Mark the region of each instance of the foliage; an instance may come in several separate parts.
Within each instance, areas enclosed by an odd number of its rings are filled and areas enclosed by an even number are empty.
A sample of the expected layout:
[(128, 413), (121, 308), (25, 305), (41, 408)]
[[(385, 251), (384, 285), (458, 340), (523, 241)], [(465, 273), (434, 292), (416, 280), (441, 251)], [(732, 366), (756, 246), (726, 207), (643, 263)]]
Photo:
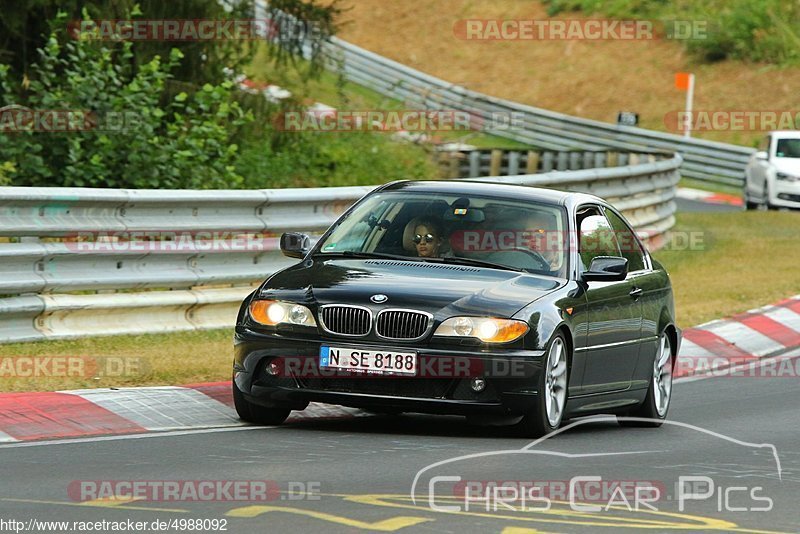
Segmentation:
[(285, 136), (296, 137), (275, 148), (267, 141), (254, 142), (242, 150), (238, 168), (240, 174), (246, 176), (245, 187), (252, 188), (300, 187), (359, 185), (369, 185), (402, 179), (422, 179), (434, 177), (437, 171), (428, 153), (420, 147), (394, 141), (385, 134), (370, 132), (337, 132), (286, 133)]
[[(200, 84), (174, 79), (186, 60), (182, 51), (173, 48), (166, 56), (156, 55), (143, 64), (135, 53), (139, 44), (118, 40), (71, 39), (54, 30), (38, 53), (39, 59), (29, 65), (29, 76), (19, 79), (10, 65), (0, 65), (0, 105), (22, 105), (31, 110), (84, 110), (98, 124), (85, 131), (0, 133), (0, 184), (10, 181), (13, 185), (139, 188), (256, 188), (372, 184), (394, 179), (429, 178), (437, 172), (426, 150), (420, 146), (395, 142), (385, 133), (364, 132), (342, 133), (287, 133), (273, 127), (274, 116), (285, 110), (305, 110), (308, 84), (313, 79), (336, 77), (329, 73), (322, 76), (321, 66), (294, 56), (291, 44), (282, 52), (270, 52), (261, 63), (300, 81), (294, 97), (280, 104), (269, 103), (261, 94), (246, 94), (228, 79), (216, 84)], [(315, 12), (293, 11), (297, 17), (325, 18), (327, 11), (311, 2), (304, 7)], [(291, 12), (292, 0), (270, 3)], [(63, 14), (50, 26), (63, 28), (66, 18)], [(332, 18), (325, 22), (325, 32), (335, 30)], [(344, 84), (336, 84), (336, 94), (344, 90)], [(285, 67), (286, 61), (295, 65), (290, 70)], [(295, 53), (303, 41), (296, 41)], [(0, 109), (0, 130), (4, 126)]]
[(71, 40), (62, 45), (53, 33), (40, 54), (39, 61), (32, 65), (30, 85), (14, 87), (8, 75), (8, 67), (0, 69), (0, 104), (15, 105), (19, 94), (25, 106), (33, 110), (87, 111), (97, 120), (86, 130), (57, 132), (25, 131), (0, 135), (0, 162), (14, 162), (15, 170), (8, 172), (16, 185), (118, 187), (210, 188), (239, 186), (242, 182), (234, 167), (238, 146), (230, 141), (234, 134), (250, 117), (231, 97), (233, 83), (228, 81), (215, 85), (207, 84), (192, 95), (181, 93), (164, 107), (159, 102), (165, 83), (182, 58), (181, 52), (174, 49), (165, 63), (157, 55), (145, 64), (134, 67), (131, 42), (114, 43)]
[(800, 58), (800, 3), (781, 0), (611, 0), (545, 0), (550, 16), (564, 11), (579, 10), (588, 15), (602, 15), (617, 18), (645, 18), (666, 21), (678, 20), (706, 22), (708, 29), (706, 35), (684, 41), (687, 50), (702, 60), (709, 61), (733, 59), (780, 64), (796, 64)]
[[(254, 0), (219, 1), (215, 0), (182, 0), (178, 1), (148, 0), (16, 0), (5, 2), (0, 10), (0, 62), (10, 65), (13, 77), (26, 77), (36, 59), (36, 50), (45, 46), (49, 35), (55, 32), (59, 37), (67, 35), (71, 21), (81, 20), (85, 12), (91, 20), (130, 20), (132, 15), (148, 20), (252, 20), (256, 12)], [(248, 39), (221, 39), (219, 40), (165, 41), (151, 40), (134, 42), (132, 61), (137, 65), (146, 65), (156, 56), (168, 57), (173, 48), (178, 48), (185, 59), (171, 72), (175, 78), (200, 85), (207, 82), (219, 83), (225, 79), (225, 69), (239, 71), (252, 60), (256, 42)], [(304, 45), (309, 45), (312, 57), (307, 75), (316, 76), (323, 67), (321, 44), (336, 32), (335, 18), (342, 12), (337, 6), (337, 1), (321, 3), (316, 0), (274, 0), (269, 3), (269, 16), (277, 16), (279, 9), (301, 20), (297, 31), (281, 31), (270, 48), (270, 58), (283, 65), (294, 64)], [(55, 20), (58, 12), (66, 13), (66, 19)]]

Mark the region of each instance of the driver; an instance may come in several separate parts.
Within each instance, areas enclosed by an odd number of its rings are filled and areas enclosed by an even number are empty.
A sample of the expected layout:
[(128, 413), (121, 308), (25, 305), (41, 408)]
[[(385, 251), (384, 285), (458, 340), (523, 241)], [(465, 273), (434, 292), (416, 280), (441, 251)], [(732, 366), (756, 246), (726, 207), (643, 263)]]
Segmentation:
[(414, 234), (412, 238), (418, 257), (439, 257), (439, 253), (442, 246), (442, 233), (441, 226), (430, 219), (423, 219), (418, 222), (414, 229)]

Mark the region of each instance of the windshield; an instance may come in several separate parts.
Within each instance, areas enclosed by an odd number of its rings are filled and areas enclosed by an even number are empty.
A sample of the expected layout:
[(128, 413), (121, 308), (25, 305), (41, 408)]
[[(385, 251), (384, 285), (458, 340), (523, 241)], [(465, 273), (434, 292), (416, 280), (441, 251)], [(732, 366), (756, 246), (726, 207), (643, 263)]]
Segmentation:
[(780, 139), (777, 141), (776, 152), (776, 157), (783, 158), (800, 158), (800, 139)]
[(424, 261), (481, 264), (565, 278), (567, 267), (566, 227), (563, 208), (555, 205), (520, 200), (398, 191), (376, 193), (363, 201), (318, 246), (318, 253), (325, 255), (347, 254), (356, 255), (389, 255)]

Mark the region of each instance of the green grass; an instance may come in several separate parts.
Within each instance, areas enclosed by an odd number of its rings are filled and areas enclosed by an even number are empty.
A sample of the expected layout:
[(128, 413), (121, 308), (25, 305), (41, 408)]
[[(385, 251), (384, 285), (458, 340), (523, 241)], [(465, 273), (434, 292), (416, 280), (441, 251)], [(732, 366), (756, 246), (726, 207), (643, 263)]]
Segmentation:
[[(800, 251), (797, 246), (797, 226), (800, 222), (800, 214), (788, 212), (723, 212), (719, 213), (680, 213), (674, 232), (679, 235), (694, 233), (702, 238), (702, 246), (695, 250), (673, 247), (653, 254), (670, 272), (675, 294), (678, 323), (684, 328), (774, 302), (800, 293), (800, 279), (797, 275), (797, 267), (800, 263)], [(80, 356), (91, 358), (115, 357), (132, 364), (138, 371), (127, 376), (96, 378), (92, 376), (68, 378), (0, 378), (0, 391), (35, 391), (100, 387), (185, 384), (197, 382), (226, 380), (230, 377), (232, 357), (232, 333), (230, 329), (153, 335), (94, 337), (63, 341), (50, 341), (0, 345), (0, 366), (3, 358), (23, 356), (57, 357)]]
[[(161, 334), (88, 337), (71, 340), (47, 341), (0, 345), (0, 370), (6, 369), (5, 376), (0, 376), (0, 391), (50, 391), (68, 389), (123, 387), (150, 385), (175, 385), (224, 380), (230, 376), (232, 361), (232, 331), (228, 329)], [(7, 357), (70, 358), (85, 358), (85, 376), (57, 377), (10, 377), (2, 359)], [(111, 369), (111, 376), (101, 376), (91, 371), (98, 367), (102, 369)], [(114, 358), (113, 363), (104, 363), (106, 358)]]
[(800, 263), (800, 249), (796, 246), (800, 214), (792, 212), (713, 212), (709, 213), (681, 213), (673, 232), (678, 235), (692, 233), (701, 236), (704, 243), (700, 250), (665, 250), (653, 254), (669, 270), (674, 288), (678, 321), (681, 327), (694, 326), (716, 318), (730, 315), (780, 300), (800, 293), (800, 279), (797, 275), (797, 267)]

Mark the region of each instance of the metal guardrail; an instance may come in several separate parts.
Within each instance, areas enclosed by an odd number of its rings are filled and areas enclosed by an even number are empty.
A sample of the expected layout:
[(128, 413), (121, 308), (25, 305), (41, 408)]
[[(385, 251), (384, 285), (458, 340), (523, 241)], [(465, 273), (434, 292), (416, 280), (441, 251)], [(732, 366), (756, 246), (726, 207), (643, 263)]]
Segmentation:
[[(316, 233), (330, 225), (343, 211), (373, 187), (350, 187), (241, 191), (183, 191), (0, 187), (0, 236), (11, 238), (0, 244), (0, 342), (131, 333), (159, 332), (232, 326), (239, 303), (253, 287), (271, 273), (293, 263), (280, 254), (277, 235), (288, 230)], [(677, 157), (628, 166), (495, 177), (477, 179), (589, 192), (605, 198), (621, 209), (636, 228), (648, 235), (652, 246), (658, 246), (664, 234), (674, 223), (674, 198), (681, 158)], [(174, 235), (176, 240), (152, 246), (153, 233), (160, 238)], [(569, 161), (573, 156), (556, 154), (553, 161)]]
[(633, 165), (673, 157), (667, 153), (620, 152), (614, 151), (568, 151), (498, 149), (485, 149), (441, 150), (436, 153), (436, 159), (441, 171), (442, 175), (452, 179), (478, 177), (511, 176), (544, 173), (554, 171), (578, 170)]
[(528, 144), (538, 148), (554, 150), (609, 150), (637, 152), (644, 151), (664, 151), (680, 154), (684, 159), (682, 175), (706, 182), (737, 186), (743, 186), (745, 166), (754, 149), (736, 145), (684, 137), (679, 135), (579, 118), (485, 95), (445, 81), (336, 38), (326, 45), (332, 68), (340, 68), (346, 79), (372, 89), (386, 96), (427, 109), (466, 111), (490, 125), (493, 112), (508, 116), (512, 113), (521, 120), (514, 128), (488, 129), (488, 133)]

